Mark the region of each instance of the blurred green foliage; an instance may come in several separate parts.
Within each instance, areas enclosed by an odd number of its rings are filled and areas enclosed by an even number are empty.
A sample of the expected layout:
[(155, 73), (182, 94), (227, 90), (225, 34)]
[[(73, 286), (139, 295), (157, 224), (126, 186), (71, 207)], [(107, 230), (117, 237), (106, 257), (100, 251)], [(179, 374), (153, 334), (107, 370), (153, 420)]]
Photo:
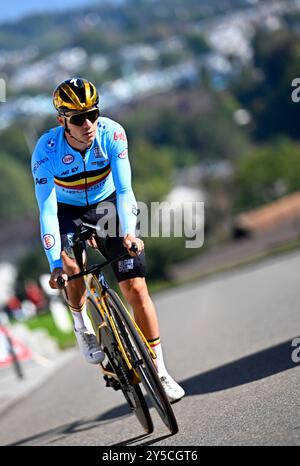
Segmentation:
[(48, 335), (53, 338), (56, 342), (59, 348), (62, 350), (72, 347), (76, 344), (76, 338), (73, 330), (67, 333), (62, 332), (58, 329), (52, 316), (50, 312), (49, 313), (41, 314), (24, 321), (24, 325), (28, 327), (31, 330), (43, 329), (43, 330), (47, 331)]
[(1, 151), (0, 154), (0, 168), (2, 180), (0, 184), (0, 197), (2, 201), (0, 204), (0, 219), (6, 222), (28, 214), (33, 210), (34, 202), (34, 194), (32, 178), (29, 170), (25, 170), (23, 165), (19, 160), (14, 158), (6, 153)]
[(248, 76), (244, 79), (240, 79), (237, 85), (233, 90), (242, 104), (251, 112), (253, 119), (253, 137), (258, 141), (268, 141), (279, 135), (285, 135), (299, 140), (300, 105), (293, 102), (291, 96), (293, 90), (292, 85), (294, 78), (299, 77), (299, 66), (300, 54), (299, 33), (285, 29), (274, 32), (259, 30), (254, 39), (254, 68), (248, 70)]
[(235, 195), (236, 199), (235, 210), (240, 211), (258, 207), (263, 204), (274, 201), (283, 195), (300, 189), (300, 144), (289, 140), (285, 138), (281, 138), (261, 147), (254, 149), (246, 156), (238, 161), (235, 178), (236, 191)]
[(233, 117), (233, 111), (238, 107), (238, 102), (225, 93), (220, 96), (208, 88), (204, 89), (189, 90), (170, 92), (166, 96), (162, 95), (159, 100), (153, 99), (145, 109), (145, 104), (135, 107), (122, 115), (122, 123), (125, 127), (128, 135), (129, 142), (143, 140), (157, 148), (166, 147), (174, 152), (172, 158), (174, 167), (182, 167), (208, 161), (225, 160), (233, 160), (246, 153), (250, 143), (247, 132), (235, 124)]
[(26, 254), (22, 258), (19, 262), (18, 267), (18, 271), (15, 288), (18, 296), (20, 296), (24, 299), (25, 298), (24, 291), (24, 284), (27, 279), (31, 279), (38, 283), (39, 283), (39, 277), (45, 273), (49, 273), (49, 269), (48, 262), (40, 241), (36, 241), (36, 245), (31, 251)]

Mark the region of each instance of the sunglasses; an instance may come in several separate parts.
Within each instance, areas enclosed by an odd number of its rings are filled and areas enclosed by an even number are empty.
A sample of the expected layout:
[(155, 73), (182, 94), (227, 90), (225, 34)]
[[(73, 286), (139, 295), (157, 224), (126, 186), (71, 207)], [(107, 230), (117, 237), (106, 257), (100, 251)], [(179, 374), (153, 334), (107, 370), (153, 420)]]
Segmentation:
[(92, 123), (94, 123), (98, 118), (100, 113), (98, 108), (85, 112), (80, 112), (80, 113), (69, 116), (64, 115), (64, 116), (72, 125), (81, 126), (83, 125), (86, 119), (87, 119)]

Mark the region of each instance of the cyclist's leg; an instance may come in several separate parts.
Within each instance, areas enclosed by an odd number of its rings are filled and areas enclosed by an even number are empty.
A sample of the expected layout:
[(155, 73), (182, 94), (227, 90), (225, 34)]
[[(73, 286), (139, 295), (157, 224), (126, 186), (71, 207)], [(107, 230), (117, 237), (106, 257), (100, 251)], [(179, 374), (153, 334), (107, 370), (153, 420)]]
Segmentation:
[[(145, 252), (143, 250), (140, 255), (132, 257), (129, 254), (122, 259), (112, 263), (112, 269), (118, 281), (122, 293), (132, 308), (134, 313), (134, 317), (138, 325), (148, 340), (152, 340), (158, 337), (159, 333), (159, 326), (155, 307), (149, 294), (145, 278), (146, 268)], [(122, 238), (116, 237), (106, 237), (105, 240), (98, 241), (100, 250), (105, 257), (109, 259), (126, 253), (126, 248), (124, 247)]]
[[(80, 272), (79, 266), (77, 264), (71, 246), (71, 239), (76, 230), (76, 226), (86, 211), (86, 208), (74, 206), (58, 203), (58, 216), (61, 239), (61, 254), (64, 269), (69, 276)], [(86, 290), (84, 280), (85, 279), (82, 278), (69, 282), (67, 288), (68, 298), (68, 304), (76, 309), (81, 308), (86, 299)]]
[[(68, 300), (68, 304), (72, 307), (76, 309), (80, 309), (84, 304), (86, 300), (86, 290), (85, 283), (83, 278), (78, 278), (80, 279), (73, 280), (68, 283), (67, 288)], [(66, 251), (62, 249), (61, 255), (63, 262), (63, 267), (69, 277), (70, 276), (80, 272), (80, 270), (76, 262), (73, 258), (69, 257)]]
[(155, 360), (157, 371), (170, 402), (179, 401), (185, 394), (184, 390), (173, 379), (169, 374), (165, 366), (162, 348), (159, 335), (160, 335), (159, 328), (158, 319), (155, 307), (149, 295), (145, 278), (141, 277), (136, 277), (118, 282), (123, 294), (133, 309), (135, 319), (156, 355), (156, 359)]
[[(75, 335), (81, 352), (88, 362), (94, 364), (98, 364), (102, 362), (105, 356), (98, 344), (96, 337), (93, 332), (92, 327), (86, 314), (86, 299), (87, 293), (83, 277), (67, 283), (67, 293), (64, 297), (70, 310), (73, 319)], [(74, 221), (77, 219), (81, 212), (79, 208), (65, 207), (58, 209), (58, 216), (60, 225), (61, 241), (61, 255), (63, 263), (63, 268), (68, 276), (78, 273), (80, 269), (75, 259), (70, 243), (70, 239), (75, 231), (76, 225)], [(81, 253), (85, 256), (85, 250), (82, 250)], [(85, 257), (83, 257), (83, 262), (85, 262)]]
[[(157, 355), (156, 362), (159, 375), (168, 381), (168, 386), (164, 384), (165, 389), (171, 402), (182, 398), (184, 392), (168, 374), (164, 364), (163, 356), (160, 342), (158, 321), (156, 311), (153, 303), (149, 295), (145, 277), (145, 271), (146, 267), (145, 258), (145, 253), (143, 250), (140, 255), (132, 257), (128, 255), (124, 258), (112, 263), (112, 268), (120, 286), (122, 292), (133, 309), (135, 320)], [(123, 238), (118, 236), (119, 228), (119, 221), (116, 206), (115, 192), (105, 202), (108, 200), (111, 206), (116, 208), (109, 209), (110, 215), (111, 225), (115, 226), (114, 235), (98, 238), (97, 236), (97, 242), (100, 252), (108, 259), (126, 253), (126, 249), (123, 244)], [(87, 220), (94, 224), (98, 222), (100, 209), (89, 211)]]
[[(145, 254), (144, 251), (138, 256), (132, 257), (128, 255), (128, 258), (117, 261), (112, 264), (113, 270), (118, 280), (121, 291), (132, 308), (134, 313), (134, 318), (144, 334), (152, 348), (156, 354), (156, 359), (155, 361), (158, 373), (170, 402), (174, 402), (179, 400), (184, 396), (185, 392), (172, 378), (169, 374), (165, 366), (161, 342), (160, 341), (159, 325), (156, 310), (152, 300), (149, 294), (145, 276)], [(116, 255), (116, 251), (120, 252), (125, 249), (120, 238), (106, 238), (106, 251), (110, 257), (111, 251), (115, 251), (113, 255)]]
[[(87, 362), (94, 364), (98, 364), (102, 362), (105, 356), (98, 343), (86, 313), (86, 296), (87, 294), (85, 284), (83, 278), (79, 278), (68, 283), (67, 288), (68, 299), (66, 299), (69, 308), (73, 319), (75, 336), (80, 350)], [(67, 251), (62, 251), (61, 255), (63, 260), (63, 267), (69, 276), (79, 272), (80, 270), (74, 259), (68, 256)]]
[(135, 321), (142, 331), (147, 339), (148, 340), (154, 340), (159, 334), (159, 325), (156, 311), (152, 300), (149, 294), (147, 285), (144, 277), (136, 277), (119, 281), (119, 285), (122, 292), (126, 299), (133, 309)]
[(123, 294), (133, 309), (135, 321), (142, 331), (157, 356), (155, 361), (159, 375), (162, 376), (167, 372), (164, 361), (160, 338), (159, 324), (156, 310), (153, 302), (149, 294), (147, 284), (144, 277), (136, 277), (121, 281), (118, 283)]

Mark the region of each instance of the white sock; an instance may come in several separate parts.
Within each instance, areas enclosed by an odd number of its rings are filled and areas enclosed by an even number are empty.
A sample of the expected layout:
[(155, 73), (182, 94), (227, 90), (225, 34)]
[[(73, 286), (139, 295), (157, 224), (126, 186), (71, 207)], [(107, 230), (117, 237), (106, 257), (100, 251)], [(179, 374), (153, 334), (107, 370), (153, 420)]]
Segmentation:
[(86, 330), (85, 324), (83, 320), (83, 318), (81, 312), (71, 311), (72, 316), (73, 318), (74, 326), (75, 330), (82, 330), (82, 329)]
[(73, 321), (75, 330), (84, 329), (86, 330), (85, 321), (84, 323), (82, 312), (85, 306), (85, 304), (83, 305), (79, 308), (74, 307), (69, 304), (69, 308), (71, 312), (72, 318), (73, 316)]
[(85, 303), (81, 313), (82, 315), (83, 321), (85, 326), (89, 333), (96, 335), (94, 330), (90, 319), (88, 315), (86, 307), (86, 303)]
[(159, 337), (157, 338), (152, 340), (148, 340), (148, 342), (153, 351), (155, 352), (156, 356), (155, 362), (157, 369), (159, 377), (161, 377), (167, 374), (167, 370), (165, 366), (164, 361), (161, 343), (160, 344), (160, 339)]
[(87, 313), (86, 307), (86, 303), (84, 303), (80, 308), (76, 308), (72, 306), (69, 305), (70, 310), (72, 315), (74, 324), (74, 328), (77, 330), (86, 330), (90, 333), (95, 334), (90, 320)]

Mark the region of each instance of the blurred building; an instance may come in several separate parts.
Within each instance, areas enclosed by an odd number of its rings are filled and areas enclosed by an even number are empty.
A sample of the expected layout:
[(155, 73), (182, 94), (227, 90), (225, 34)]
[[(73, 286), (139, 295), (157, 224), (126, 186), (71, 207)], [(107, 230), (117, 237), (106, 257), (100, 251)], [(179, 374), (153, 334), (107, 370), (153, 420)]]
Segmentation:
[(282, 235), (286, 236), (290, 235), (293, 240), (295, 235), (300, 236), (300, 192), (297, 192), (283, 197), (273, 202), (256, 209), (240, 214), (235, 218), (233, 232), (235, 238), (249, 236), (262, 236), (260, 235), (275, 233), (280, 231)]

